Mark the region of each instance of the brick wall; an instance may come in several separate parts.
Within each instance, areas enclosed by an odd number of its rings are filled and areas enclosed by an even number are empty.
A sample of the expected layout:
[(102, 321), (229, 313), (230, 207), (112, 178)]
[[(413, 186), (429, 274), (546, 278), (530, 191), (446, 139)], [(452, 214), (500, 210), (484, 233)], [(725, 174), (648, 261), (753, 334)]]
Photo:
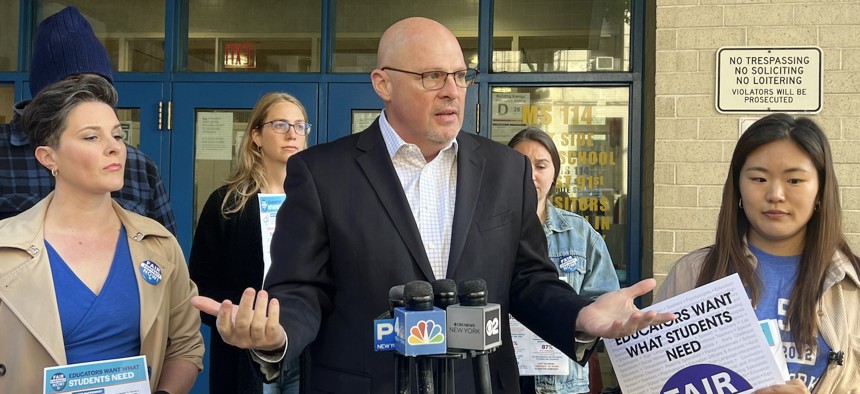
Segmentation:
[(717, 49), (724, 46), (818, 46), (824, 51), (822, 60), (824, 101), (821, 113), (811, 117), (822, 126), (830, 139), (843, 203), (845, 230), (853, 248), (860, 249), (860, 154), (860, 10), (860, 1), (772, 0), (656, 0), (654, 162), (653, 273), (660, 282), (677, 259), (695, 249), (712, 244), (721, 195), (729, 161), (738, 136), (739, 118), (759, 117), (753, 114), (719, 114), (715, 108), (715, 58)]

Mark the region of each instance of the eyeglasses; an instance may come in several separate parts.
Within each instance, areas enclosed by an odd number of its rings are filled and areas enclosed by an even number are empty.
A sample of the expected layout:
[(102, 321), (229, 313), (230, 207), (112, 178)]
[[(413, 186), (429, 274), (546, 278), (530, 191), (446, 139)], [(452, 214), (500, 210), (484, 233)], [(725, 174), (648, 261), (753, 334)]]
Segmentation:
[(420, 73), (389, 67), (382, 67), (381, 70), (389, 70), (416, 75), (421, 77), (422, 86), (428, 90), (440, 90), (445, 86), (449, 75), (453, 75), (456, 86), (462, 88), (468, 88), (473, 84), (477, 76), (478, 71), (474, 69), (466, 69), (453, 72), (435, 71), (431, 71)]
[(259, 125), (258, 128), (261, 128), (269, 123), (272, 127), (273, 131), (279, 134), (286, 134), (292, 126), (297, 135), (303, 136), (307, 135), (311, 130), (312, 125), (310, 123), (298, 122), (294, 124), (291, 124), (285, 121), (279, 120), (272, 120), (274, 121), (265, 122)]

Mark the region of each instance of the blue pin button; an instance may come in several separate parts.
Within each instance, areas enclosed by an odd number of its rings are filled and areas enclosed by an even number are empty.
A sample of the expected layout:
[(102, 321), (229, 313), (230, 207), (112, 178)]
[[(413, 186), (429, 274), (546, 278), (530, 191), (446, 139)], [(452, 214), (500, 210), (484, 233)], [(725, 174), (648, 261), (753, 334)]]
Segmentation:
[(149, 260), (147, 260), (140, 264), (140, 271), (144, 280), (151, 285), (155, 285), (159, 283), (162, 279), (162, 274), (160, 269), (157, 264)]
[(573, 272), (576, 268), (578, 264), (578, 258), (573, 256), (566, 256), (560, 260), (559, 267), (562, 272)]

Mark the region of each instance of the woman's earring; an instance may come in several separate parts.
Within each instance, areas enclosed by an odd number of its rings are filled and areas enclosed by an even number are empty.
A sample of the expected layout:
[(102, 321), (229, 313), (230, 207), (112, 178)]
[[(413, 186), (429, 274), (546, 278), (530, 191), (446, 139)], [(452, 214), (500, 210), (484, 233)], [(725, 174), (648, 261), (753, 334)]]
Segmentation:
[(814, 207), (814, 211), (819, 211), (820, 207), (820, 199), (818, 202), (817, 200)]
[(738, 206), (741, 209), (743, 209), (742, 199), (743, 198), (739, 199)]
[(260, 154), (262, 151), (262, 147), (258, 145), (257, 148), (257, 150)]
[(57, 173), (58, 173), (57, 169), (52, 167), (50, 170), (52, 176), (56, 178), (57, 177)]

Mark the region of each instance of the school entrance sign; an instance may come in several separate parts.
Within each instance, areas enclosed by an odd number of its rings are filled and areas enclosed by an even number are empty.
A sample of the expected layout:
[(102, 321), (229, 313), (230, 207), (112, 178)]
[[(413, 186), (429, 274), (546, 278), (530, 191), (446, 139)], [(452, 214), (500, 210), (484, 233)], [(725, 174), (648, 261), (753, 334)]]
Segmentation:
[(822, 50), (817, 47), (780, 47), (776, 48), (756, 47), (723, 47), (718, 50), (716, 56), (716, 109), (722, 113), (757, 113), (768, 112), (817, 113), (822, 110)]

